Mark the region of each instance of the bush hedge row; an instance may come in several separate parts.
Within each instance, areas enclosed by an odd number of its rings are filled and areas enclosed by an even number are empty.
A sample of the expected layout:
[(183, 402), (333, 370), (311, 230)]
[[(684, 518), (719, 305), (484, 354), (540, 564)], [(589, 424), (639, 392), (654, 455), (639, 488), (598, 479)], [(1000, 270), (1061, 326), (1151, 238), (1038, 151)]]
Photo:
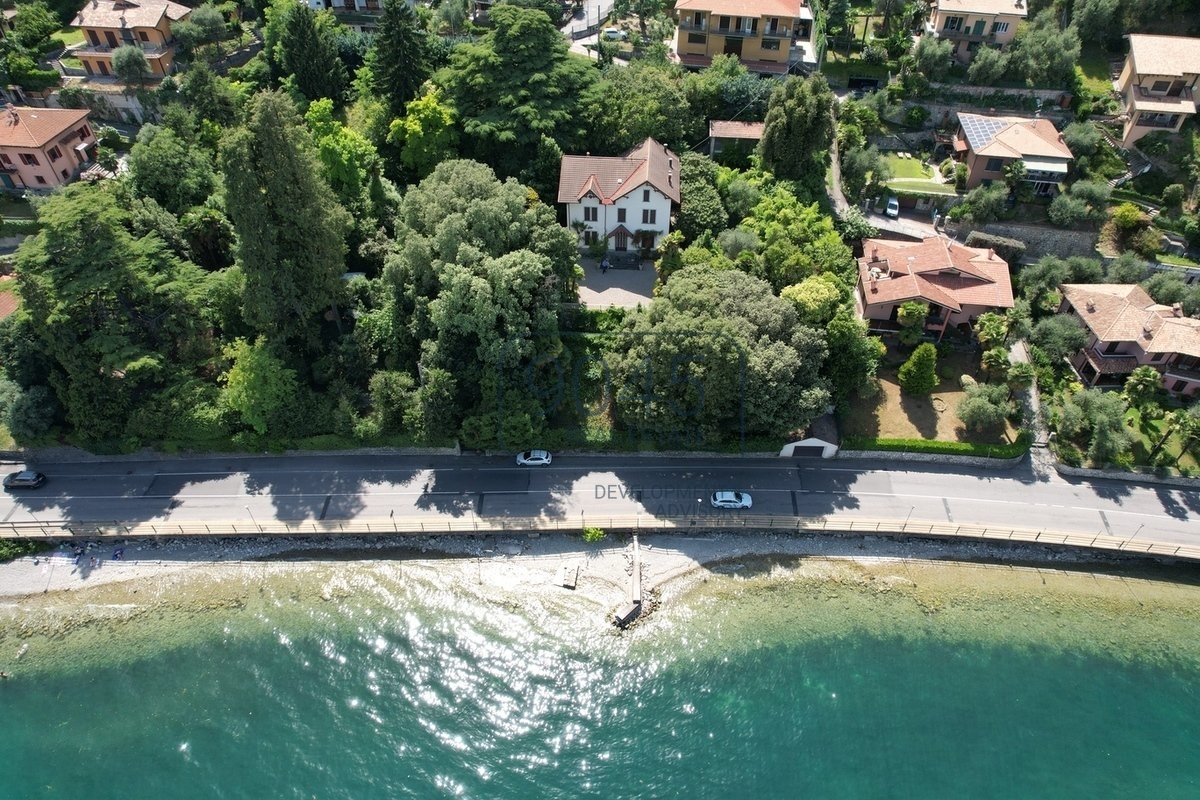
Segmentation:
[(899, 452), (909, 452), (946, 455), (957, 455), (1005, 459), (1015, 458), (1028, 452), (1033, 437), (1026, 431), (1021, 431), (1015, 443), (1000, 445), (941, 441), (920, 439), (881, 439), (866, 437), (846, 437), (841, 444), (844, 450), (857, 450)]

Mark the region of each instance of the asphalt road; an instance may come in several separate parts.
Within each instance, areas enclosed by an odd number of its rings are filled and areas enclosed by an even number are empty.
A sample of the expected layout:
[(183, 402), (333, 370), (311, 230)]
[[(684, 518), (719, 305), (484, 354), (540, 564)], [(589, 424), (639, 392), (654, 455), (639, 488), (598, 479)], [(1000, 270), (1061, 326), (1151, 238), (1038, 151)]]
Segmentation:
[(735, 489), (753, 493), (755, 514), (831, 515), (1083, 532), (1184, 544), (1200, 543), (1200, 492), (1156, 486), (1038, 476), (1027, 463), (1010, 472), (876, 462), (767, 459), (684, 459), (624, 456), (561, 456), (545, 468), (520, 468), (509, 457), (341, 455), (197, 459), (33, 465), (51, 478), (43, 489), (0, 496), (0, 520), (7, 522), (207, 522), (378, 518), (426, 519), (503, 516), (560, 518), (642, 515), (740, 514), (709, 509), (706, 498), (716, 489)]

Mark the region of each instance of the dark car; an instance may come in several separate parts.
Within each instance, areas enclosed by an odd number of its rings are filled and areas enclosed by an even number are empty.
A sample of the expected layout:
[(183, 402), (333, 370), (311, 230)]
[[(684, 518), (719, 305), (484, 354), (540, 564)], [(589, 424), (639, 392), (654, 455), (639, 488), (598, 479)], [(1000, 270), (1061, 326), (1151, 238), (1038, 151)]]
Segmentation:
[(20, 471), (9, 474), (4, 478), (3, 483), (5, 490), (20, 489), (36, 489), (41, 487), (46, 481), (46, 477), (42, 472), (26, 471)]

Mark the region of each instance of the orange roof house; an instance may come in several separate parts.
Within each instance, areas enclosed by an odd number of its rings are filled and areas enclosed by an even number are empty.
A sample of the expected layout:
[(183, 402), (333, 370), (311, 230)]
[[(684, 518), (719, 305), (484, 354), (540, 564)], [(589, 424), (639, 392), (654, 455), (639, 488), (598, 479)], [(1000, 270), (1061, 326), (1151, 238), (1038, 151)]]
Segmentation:
[(89, 75), (109, 76), (113, 74), (112, 51), (119, 47), (128, 45), (142, 48), (153, 76), (161, 77), (170, 73), (175, 51), (175, 41), (171, 28), (172, 24), (187, 18), (192, 11), (189, 7), (167, 0), (87, 0), (71, 24), (81, 28), (86, 41), (72, 51)]
[(679, 159), (674, 153), (653, 139), (648, 137), (641, 145), (618, 157), (564, 156), (561, 162), (558, 201), (567, 207), (568, 226), (579, 231), (585, 246), (603, 240), (608, 241), (610, 250), (624, 251), (633, 246), (643, 250), (652, 250), (669, 231), (671, 213), (679, 204)]
[(1026, 181), (1032, 183), (1036, 194), (1051, 195), (1065, 178), (1073, 157), (1061, 134), (1050, 120), (1039, 118), (1035, 119), (958, 113), (959, 129), (953, 141), (956, 158), (968, 166), (967, 188), (972, 189), (984, 182), (1003, 181), (1003, 168), (1017, 161), (1024, 162), (1026, 169)]
[(907, 301), (925, 302), (931, 309), (925, 326), (940, 338), (948, 327), (970, 325), (980, 315), (989, 311), (1001, 311), (1013, 306), (1013, 290), (1007, 262), (989, 249), (968, 247), (942, 237), (930, 237), (918, 242), (906, 242), (875, 239), (863, 240), (864, 256), (859, 259), (859, 278), (856, 302), (860, 315), (879, 330), (894, 330), (899, 307)]
[(1090, 334), (1088, 342), (1070, 361), (1086, 385), (1119, 386), (1133, 369), (1143, 365), (1153, 366), (1161, 373), (1167, 390), (1183, 396), (1200, 396), (1200, 320), (1185, 316), (1180, 306), (1157, 304), (1143, 288), (1135, 284), (1065, 284), (1060, 287), (1063, 299), (1059, 311), (1078, 317)]
[(91, 160), (97, 141), (88, 121), (89, 110), (18, 107), (10, 105), (0, 113), (0, 187), (9, 190), (48, 190), (71, 181), (84, 164)]

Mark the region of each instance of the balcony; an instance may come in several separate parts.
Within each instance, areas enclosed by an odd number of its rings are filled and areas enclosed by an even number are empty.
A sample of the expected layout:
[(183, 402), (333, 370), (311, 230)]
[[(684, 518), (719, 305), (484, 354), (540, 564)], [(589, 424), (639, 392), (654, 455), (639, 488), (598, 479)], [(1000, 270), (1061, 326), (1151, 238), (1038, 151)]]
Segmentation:
[(1179, 123), (1178, 114), (1171, 114), (1165, 115), (1158, 112), (1151, 113), (1141, 112), (1134, 122), (1134, 127), (1149, 128), (1174, 129)]
[(696, 32), (706, 32), (708, 28), (706, 19), (702, 19), (698, 24), (692, 19), (681, 19), (678, 26), (685, 31)]
[(989, 33), (975, 34), (970, 30), (940, 28), (933, 31), (936, 37), (959, 41), (976, 42), (987, 44), (995, 44), (997, 40), (996, 34)]
[(139, 47), (147, 58), (159, 57), (172, 51), (174, 45), (151, 45), (147, 43), (133, 42), (122, 42), (115, 47), (106, 45), (97, 45), (86, 43), (77, 47), (70, 53), (75, 56), (88, 55), (110, 55), (118, 47), (129, 45)]
[(774, 29), (770, 29), (769, 27), (763, 31), (762, 36), (775, 38), (790, 39), (795, 32), (793, 29), (780, 26)]
[(719, 26), (713, 31), (723, 35), (744, 36), (758, 36), (757, 28), (753, 29), (749, 25), (735, 26)]

